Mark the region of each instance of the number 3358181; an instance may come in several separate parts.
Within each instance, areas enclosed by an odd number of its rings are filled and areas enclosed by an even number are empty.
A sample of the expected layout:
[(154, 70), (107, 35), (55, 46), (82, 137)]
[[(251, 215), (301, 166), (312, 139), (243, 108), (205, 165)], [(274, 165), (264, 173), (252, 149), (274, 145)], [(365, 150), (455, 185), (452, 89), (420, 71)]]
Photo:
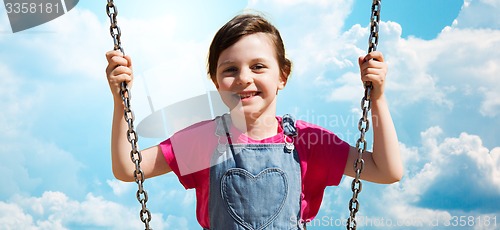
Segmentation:
[(15, 14), (50, 14), (54, 13), (58, 14), (60, 10), (60, 4), (58, 3), (52, 4), (54, 3), (44, 3), (25, 2), (21, 3), (6, 3), (5, 6), (7, 13), (10, 14), (14, 13)]

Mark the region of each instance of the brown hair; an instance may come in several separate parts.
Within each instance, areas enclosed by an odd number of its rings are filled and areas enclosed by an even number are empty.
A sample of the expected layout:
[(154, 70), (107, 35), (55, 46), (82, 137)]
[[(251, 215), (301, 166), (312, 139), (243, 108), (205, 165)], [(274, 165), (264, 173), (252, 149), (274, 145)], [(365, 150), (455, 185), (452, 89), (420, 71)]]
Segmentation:
[(214, 37), (210, 46), (209, 50), (207, 67), (209, 75), (213, 83), (217, 85), (216, 74), (218, 58), (223, 51), (237, 42), (244, 36), (261, 32), (267, 34), (271, 39), (275, 46), (276, 57), (281, 71), (283, 73), (282, 78), (286, 81), (291, 71), (292, 64), (290, 60), (285, 57), (285, 50), (283, 42), (279, 32), (275, 27), (264, 18), (262, 16), (253, 14), (242, 14), (236, 16), (221, 27)]

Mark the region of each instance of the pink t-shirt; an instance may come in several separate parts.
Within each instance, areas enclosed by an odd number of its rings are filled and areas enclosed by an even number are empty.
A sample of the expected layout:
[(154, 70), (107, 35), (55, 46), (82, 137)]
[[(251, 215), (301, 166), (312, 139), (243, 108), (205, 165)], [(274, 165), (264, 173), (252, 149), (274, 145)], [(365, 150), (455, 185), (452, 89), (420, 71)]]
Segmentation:
[[(295, 147), (299, 155), (301, 170), (302, 184), (301, 207), (301, 220), (309, 223), (318, 213), (326, 186), (338, 185), (342, 178), (350, 146), (331, 132), (321, 127), (300, 120), (295, 123), (299, 135), (295, 139)], [(207, 120), (193, 125), (176, 133), (170, 138), (160, 143), (160, 147), (169, 166), (178, 177), (182, 185), (187, 189), (195, 188), (197, 201), (196, 211), (199, 224), (205, 228), (209, 228), (208, 202), (209, 198), (210, 159), (219, 143), (226, 143), (226, 136), (219, 137), (215, 136), (216, 123), (212, 120)], [(233, 143), (284, 143), (283, 128), (279, 126), (277, 135), (261, 140), (253, 140), (242, 133), (232, 125), (230, 131)], [(277, 118), (281, 125), (281, 117), (277, 117)]]

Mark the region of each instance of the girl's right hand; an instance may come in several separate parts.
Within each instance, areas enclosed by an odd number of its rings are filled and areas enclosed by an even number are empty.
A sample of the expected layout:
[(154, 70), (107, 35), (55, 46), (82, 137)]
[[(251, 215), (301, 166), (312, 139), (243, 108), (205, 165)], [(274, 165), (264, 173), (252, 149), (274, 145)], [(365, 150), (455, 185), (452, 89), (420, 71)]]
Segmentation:
[(106, 52), (106, 58), (108, 62), (108, 65), (106, 69), (106, 74), (109, 86), (115, 100), (118, 99), (121, 101), (121, 93), (120, 95), (121, 87), (121, 82), (127, 82), (129, 89), (132, 85), (133, 80), (132, 61), (130, 56), (125, 56), (119, 51), (114, 50)]

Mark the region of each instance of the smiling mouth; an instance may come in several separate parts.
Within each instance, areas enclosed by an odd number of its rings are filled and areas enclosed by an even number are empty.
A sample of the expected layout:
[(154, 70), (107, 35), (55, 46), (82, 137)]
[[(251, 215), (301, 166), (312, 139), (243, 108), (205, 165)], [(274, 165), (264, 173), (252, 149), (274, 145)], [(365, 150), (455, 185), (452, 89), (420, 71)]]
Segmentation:
[(241, 99), (245, 99), (250, 98), (256, 96), (260, 94), (260, 92), (249, 92), (245, 93), (238, 93), (235, 95)]

